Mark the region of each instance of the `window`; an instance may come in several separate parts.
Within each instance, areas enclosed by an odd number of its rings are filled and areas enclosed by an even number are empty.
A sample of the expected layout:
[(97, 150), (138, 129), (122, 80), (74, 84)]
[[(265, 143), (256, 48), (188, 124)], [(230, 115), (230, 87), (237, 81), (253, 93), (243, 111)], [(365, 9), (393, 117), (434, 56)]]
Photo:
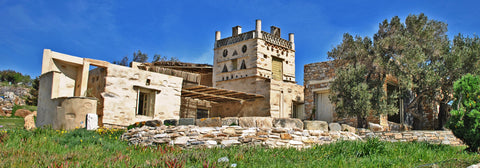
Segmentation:
[(147, 116), (154, 117), (155, 105), (155, 101), (156, 93), (159, 91), (142, 88), (138, 88), (137, 91), (137, 102), (136, 115), (142, 115)]
[(293, 101), (292, 104), (292, 109), (291, 118), (298, 118), (297, 110), (297, 106)]
[(208, 118), (208, 110), (206, 109), (197, 109), (197, 111), (196, 118), (199, 119), (204, 118)]
[(228, 70), (226, 64), (225, 64), (223, 68), (222, 73), (224, 72), (228, 72)]
[(233, 59), (232, 62), (232, 71), (237, 70), (237, 59)]
[(275, 57), (272, 57), (272, 69), (273, 79), (276, 80), (283, 80), (283, 60), (279, 58)]
[(241, 66), (240, 69), (246, 69), (245, 60), (242, 60)]

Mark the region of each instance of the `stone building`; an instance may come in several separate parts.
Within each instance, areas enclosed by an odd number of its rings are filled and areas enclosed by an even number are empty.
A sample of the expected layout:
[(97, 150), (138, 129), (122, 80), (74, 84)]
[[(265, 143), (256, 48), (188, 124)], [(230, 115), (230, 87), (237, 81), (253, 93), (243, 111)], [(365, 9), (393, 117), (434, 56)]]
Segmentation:
[[(319, 120), (330, 122), (336, 122), (345, 123), (356, 127), (356, 118), (339, 118), (334, 111), (334, 107), (329, 99), (330, 91), (329, 84), (335, 79), (335, 68), (339, 66), (333, 61), (324, 61), (326, 62), (321, 62), (304, 65), (304, 75), (305, 97), (305, 111), (306, 119)], [(370, 122), (377, 123), (384, 126), (388, 126), (396, 123), (399, 124), (403, 123), (408, 125), (415, 129), (435, 129), (435, 126), (438, 125), (438, 103), (424, 101), (420, 101), (420, 105), (422, 114), (416, 114), (414, 115), (404, 112), (404, 108), (408, 106), (409, 99), (399, 99), (398, 103), (399, 111), (397, 114), (386, 116), (373, 116), (366, 118)], [(384, 84), (384, 88), (387, 94), (396, 89), (398, 82), (394, 77), (387, 75), (386, 80)]]
[[(98, 126), (117, 126), (124, 127), (139, 121), (143, 121), (155, 119), (179, 119), (181, 89), (182, 91), (182, 78), (113, 64), (103, 61), (72, 56), (45, 49), (43, 56), (42, 73), (40, 77), (38, 108), (37, 127), (46, 125), (50, 125), (55, 129), (72, 129), (76, 127), (85, 127), (86, 113), (93, 113), (98, 115)], [(90, 70), (90, 66), (98, 68)]]
[[(201, 85), (203, 86), (212, 87), (212, 66), (207, 64), (202, 64), (188, 63), (176, 61), (158, 61), (160, 62), (148, 63), (136, 63), (134, 62), (132, 66), (141, 69), (158, 73), (175, 76), (183, 78), (182, 88), (186, 88), (193, 87)], [(209, 114), (212, 110), (212, 101), (209, 101), (190, 97), (182, 96), (181, 100), (180, 113), (180, 118), (193, 118), (195, 119), (208, 118)]]
[(154, 63), (141, 63), (133, 62), (130, 67), (121, 66), (98, 60), (77, 57), (60, 53), (45, 49), (43, 57), (42, 72), (40, 79), (37, 126), (51, 125), (56, 129), (70, 129), (84, 126), (86, 114), (93, 113), (98, 115), (98, 126), (117, 127), (124, 127), (139, 121), (190, 118), (262, 116), (280, 118), (304, 118), (303, 95), (304, 87), (296, 84), (295, 79), (295, 54), (294, 35), (289, 33), (289, 41), (281, 38), (280, 28), (272, 26), (269, 34), (261, 30), (261, 20), (256, 20), (256, 30), (242, 33), (240, 26), (233, 27), (232, 36), (221, 39), (220, 32), (215, 32), (214, 61), (213, 65), (163, 61)]
[[(304, 65), (304, 75), (305, 97), (305, 107), (306, 115), (308, 119), (319, 120), (330, 122), (344, 123), (353, 126), (357, 126), (357, 120), (354, 116), (353, 118), (347, 117), (340, 117), (335, 113), (334, 106), (330, 101), (329, 97), (330, 93), (330, 83), (334, 80), (335, 76), (335, 68), (339, 66), (333, 61), (327, 61), (321, 62), (308, 64)], [(387, 120), (388, 116), (381, 115), (381, 116), (368, 116), (366, 121), (382, 125), (386, 128), (388, 128), (389, 124)], [(384, 86), (385, 89), (390, 88), (395, 85), (396, 81), (388, 75), (387, 80)]]
[(221, 39), (221, 34), (218, 30), (215, 35), (214, 57), (213, 70), (213, 87), (261, 95), (265, 97), (249, 101), (217, 104), (212, 107), (212, 116), (228, 117), (229, 116), (268, 116), (280, 118), (303, 118), (303, 86), (297, 85), (295, 81), (295, 52), (294, 33), (288, 34), (289, 40), (282, 39), (280, 28), (272, 26), (269, 34), (261, 29), (261, 21), (257, 19), (255, 30), (242, 33), (242, 29), (239, 25), (232, 28), (232, 36)]

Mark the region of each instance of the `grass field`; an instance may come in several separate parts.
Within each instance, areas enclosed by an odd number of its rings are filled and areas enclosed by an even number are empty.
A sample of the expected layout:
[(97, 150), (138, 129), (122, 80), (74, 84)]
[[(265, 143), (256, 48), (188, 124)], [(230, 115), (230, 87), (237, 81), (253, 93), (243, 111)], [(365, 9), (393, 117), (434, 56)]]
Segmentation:
[(1, 128), (0, 129), (20, 129), (24, 127), (24, 119), (22, 118), (0, 118), (0, 124)]
[[(400, 142), (396, 143), (384, 142), (373, 139), (363, 141), (343, 141), (327, 145), (317, 146), (302, 150), (280, 148), (272, 149), (256, 146), (238, 146), (226, 148), (212, 148), (182, 149), (177, 147), (161, 146), (149, 147), (129, 146), (128, 142), (119, 140), (123, 131), (102, 129), (95, 131), (89, 131), (82, 129), (71, 131), (63, 131), (48, 129), (38, 129), (31, 131), (16, 129), (0, 130), (0, 167), (190, 167), (280, 167), (409, 167), (465, 167), (480, 162), (480, 154), (464, 152), (464, 147), (456, 147), (415, 142), (411, 143)], [(221, 157), (227, 157), (229, 162), (218, 162)]]

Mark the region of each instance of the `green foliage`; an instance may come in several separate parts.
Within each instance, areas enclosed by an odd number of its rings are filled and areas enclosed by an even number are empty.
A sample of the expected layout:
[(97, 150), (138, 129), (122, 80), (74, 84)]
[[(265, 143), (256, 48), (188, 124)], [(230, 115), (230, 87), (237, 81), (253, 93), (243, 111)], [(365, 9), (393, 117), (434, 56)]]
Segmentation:
[(123, 58), (123, 59), (119, 61), (114, 61), (111, 63), (124, 66), (129, 66), (129, 60), (127, 56), (126, 56), (124, 57)]
[[(340, 117), (349, 116), (359, 116), (365, 119), (372, 108), (370, 101), (373, 96), (365, 80), (365, 68), (362, 66), (355, 68), (349, 66), (347, 68), (339, 70), (336, 74), (336, 78), (331, 85), (331, 91), (339, 94), (332, 94), (330, 97), (331, 101), (335, 104), (335, 110)], [(359, 127), (364, 125), (359, 122)]]
[(146, 53), (142, 53), (139, 49), (138, 51), (133, 53), (133, 59), (131, 59), (135, 62), (140, 62), (142, 63), (147, 62), (148, 58), (148, 55)]
[(447, 127), (451, 129), (455, 136), (462, 140), (466, 144), (469, 146), (468, 150), (477, 152), (480, 145), (480, 81), (480, 77), (467, 74), (459, 80), (454, 83), (454, 94), (455, 100), (453, 104), (454, 110), (451, 111), (451, 117), (447, 123)]
[(14, 71), (15, 70), (4, 70), (0, 71), (0, 82), (10, 82), (11, 84), (15, 84), (22, 83), (25, 85), (30, 85), (32, 81), (30, 76), (28, 75), (23, 75), (22, 73)]
[(354, 37), (347, 33), (344, 35), (342, 43), (335, 48), (328, 52), (329, 58), (333, 58), (336, 65), (336, 77), (330, 86), (331, 90), (330, 100), (335, 106), (335, 110), (340, 117), (357, 117), (357, 126), (365, 128), (367, 125), (366, 119), (368, 115), (393, 114), (399, 110), (395, 107), (396, 101), (396, 94), (387, 96), (383, 89), (383, 85), (387, 76), (381, 66), (381, 57), (376, 56), (373, 44), (370, 38), (362, 38), (358, 36)]
[(170, 57), (170, 58), (169, 60), (166, 56), (162, 56), (159, 54), (155, 54), (153, 58), (152, 63), (157, 62), (171, 61), (172, 62), (180, 62), (180, 60), (178, 58), (174, 57)]
[(12, 109), (12, 116), (14, 116), (15, 112), (19, 109), (26, 109), (30, 111), (32, 111), (32, 112), (37, 110), (37, 106), (21, 105), (14, 105)]
[(387, 151), (386, 142), (381, 142), (379, 139), (375, 138), (370, 138), (372, 139), (368, 139), (364, 142), (358, 141), (341, 141), (334, 144), (332, 144), (332, 149), (333, 148), (337, 149), (332, 154), (331, 156), (337, 156), (342, 155), (345, 157), (354, 157), (358, 158), (367, 157), (374, 155), (379, 155), (384, 154), (389, 151)]
[[(132, 60), (132, 61), (137, 62), (143, 63), (147, 62), (148, 58), (148, 56), (146, 53), (142, 53), (139, 49), (138, 51), (133, 53)], [(155, 54), (151, 62), (153, 63), (156, 62), (168, 61), (175, 62), (180, 62), (180, 60), (178, 58), (174, 57), (170, 57), (170, 59), (165, 56), (161, 56), (160, 54)], [(124, 56), (122, 60), (118, 61), (114, 61), (111, 63), (124, 66), (129, 66), (130, 64), (128, 56)]]
[(32, 87), (29, 92), (30, 94), (30, 95), (26, 100), (26, 104), (34, 106), (37, 106), (38, 100), (38, 95), (39, 83), (39, 79), (37, 76), (32, 82)]
[[(367, 84), (369, 89), (372, 93), (372, 98), (370, 102), (373, 111), (384, 111), (389, 114), (394, 113), (399, 109), (391, 105), (396, 104), (396, 96), (406, 101), (405, 111), (422, 123), (425, 119), (422, 114), (424, 109), (436, 109), (435, 103), (420, 103), (424, 102), (440, 102), (440, 125), (436, 128), (441, 128), (447, 116), (448, 107), (447, 103), (453, 99), (453, 82), (467, 73), (480, 74), (480, 40), (478, 36), (466, 37), (460, 34), (454, 37), (453, 42), (447, 38), (447, 24), (440, 21), (432, 20), (422, 13), (418, 15), (409, 15), (402, 24), (400, 17), (396, 16), (379, 24), (378, 32), (373, 35), (373, 41), (367, 37), (363, 38), (358, 36), (354, 38), (346, 32), (341, 44), (327, 53), (338, 64), (337, 69), (346, 65), (351, 65), (356, 68), (360, 64), (367, 68), (365, 75), (366, 80), (358, 85)], [(379, 91), (373, 94), (373, 90), (384, 84), (386, 75), (391, 75), (396, 79), (393, 84), (398, 88), (398, 92), (388, 95)], [(333, 94), (342, 94), (334, 91)], [(377, 81), (371, 79), (378, 79)]]

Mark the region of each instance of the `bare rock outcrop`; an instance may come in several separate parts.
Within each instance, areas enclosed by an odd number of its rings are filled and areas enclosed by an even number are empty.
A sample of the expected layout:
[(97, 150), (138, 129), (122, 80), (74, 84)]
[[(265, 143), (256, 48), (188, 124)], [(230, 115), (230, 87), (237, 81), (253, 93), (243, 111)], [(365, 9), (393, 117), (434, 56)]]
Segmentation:
[(34, 117), (35, 115), (36, 114), (32, 113), (30, 114), (26, 116), (25, 115), (24, 122), (25, 120), (24, 127), (25, 129), (30, 130), (36, 128), (35, 123)]
[(26, 109), (18, 109), (17, 111), (16, 109), (15, 116), (16, 116), (24, 118), (28, 115), (34, 113)]

